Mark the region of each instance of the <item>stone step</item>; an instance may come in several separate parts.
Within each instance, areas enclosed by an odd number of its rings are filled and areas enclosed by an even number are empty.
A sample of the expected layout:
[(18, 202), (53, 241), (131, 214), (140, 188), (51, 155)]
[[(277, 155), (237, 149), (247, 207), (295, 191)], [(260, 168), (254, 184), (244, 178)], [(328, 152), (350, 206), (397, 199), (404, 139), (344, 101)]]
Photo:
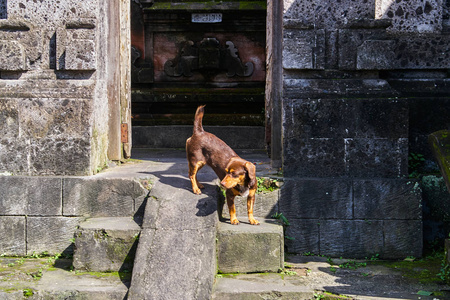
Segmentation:
[(105, 218), (91, 218), (80, 224), (75, 234), (75, 244), (73, 260), (73, 267), (77, 270), (100, 272), (110, 272), (127, 270), (131, 271), (133, 265), (136, 249), (141, 228), (131, 217), (107, 217)]
[(242, 222), (238, 225), (233, 225), (223, 222), (219, 222), (217, 233), (217, 245), (218, 271), (221, 273), (245, 273), (268, 272), (277, 272), (283, 268), (284, 260), (284, 241), (283, 228), (275, 220), (265, 219), (259, 219), (261, 224), (257, 226), (251, 225), (246, 221), (247, 217), (237, 217)]
[(315, 290), (297, 278), (278, 274), (241, 274), (228, 277), (217, 277), (212, 298), (214, 300), (237, 300), (260, 299), (275, 299), (298, 300), (306, 300), (315, 299)]
[[(185, 148), (186, 141), (192, 134), (192, 126), (175, 125), (173, 126), (133, 126), (133, 134), (132, 138), (133, 142), (133, 147), (138, 148)], [(207, 131), (217, 136), (228, 144), (232, 149), (265, 149), (265, 128), (260, 126), (204, 126), (205, 131)]]
[(109, 299), (118, 300), (126, 299), (132, 273), (120, 272), (106, 273), (73, 271), (71, 267), (72, 265), (72, 259), (60, 258), (55, 261), (49, 257), (39, 258), (19, 258), (15, 257), (9, 258), (4, 257), (0, 259), (0, 268), (3, 270), (0, 273), (0, 299), (13, 300), (33, 299), (33, 300), (56, 299), (86, 299), (105, 300)]

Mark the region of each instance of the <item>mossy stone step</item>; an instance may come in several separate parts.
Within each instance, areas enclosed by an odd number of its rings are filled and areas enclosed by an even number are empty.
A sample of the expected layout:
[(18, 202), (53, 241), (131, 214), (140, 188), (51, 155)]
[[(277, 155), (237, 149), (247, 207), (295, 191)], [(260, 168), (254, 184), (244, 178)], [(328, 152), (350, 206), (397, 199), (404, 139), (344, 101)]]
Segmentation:
[(284, 241), (283, 228), (275, 220), (263, 219), (259, 219), (261, 225), (252, 225), (244, 221), (247, 217), (237, 217), (242, 222), (238, 225), (234, 225), (224, 222), (219, 222), (217, 234), (217, 243), (218, 271), (222, 273), (244, 273), (267, 272), (277, 272), (283, 268), (284, 260)]
[(75, 234), (75, 245), (73, 263), (74, 268), (78, 270), (100, 272), (110, 272), (128, 270), (132, 269), (138, 239), (141, 228), (131, 217), (109, 217), (107, 218), (91, 218), (80, 224)]

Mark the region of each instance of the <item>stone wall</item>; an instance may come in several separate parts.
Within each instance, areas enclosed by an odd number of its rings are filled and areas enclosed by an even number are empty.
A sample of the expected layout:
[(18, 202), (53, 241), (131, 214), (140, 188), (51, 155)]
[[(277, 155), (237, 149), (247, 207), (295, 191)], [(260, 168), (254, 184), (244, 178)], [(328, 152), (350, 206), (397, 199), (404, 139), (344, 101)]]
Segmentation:
[(75, 231), (80, 222), (89, 217), (135, 217), (142, 208), (148, 192), (144, 184), (136, 180), (99, 178), (94, 176), (82, 177), (34, 177), (12, 176), (0, 176), (0, 191), (2, 195), (0, 202), (0, 231), (3, 237), (0, 241), (0, 255), (16, 255), (20, 256), (45, 253), (53, 254), (64, 253), (68, 254), (73, 252), (73, 240)]
[(88, 175), (94, 173), (97, 167), (104, 165), (107, 159), (110, 102), (119, 95), (119, 64), (112, 63), (119, 54), (117, 24), (119, 14), (118, 1), (101, 0), (85, 2), (67, 0), (56, 2), (48, 0), (38, 1), (6, 0), (0, 6), (0, 164), (0, 171), (18, 175)]
[[(283, 113), (283, 170), (288, 182), (281, 193), (280, 210), (292, 222), (287, 234), (296, 239), (287, 243), (288, 251), (297, 253), (310, 252), (331, 256), (364, 257), (376, 254), (386, 258), (401, 258), (409, 255), (420, 256), (422, 249), (422, 225), (421, 192), (417, 183), (408, 179), (408, 155), (411, 148), (421, 151), (426, 143), (426, 136), (440, 126), (448, 129), (450, 122), (444, 113), (448, 108), (449, 81), (447, 71), (450, 65), (449, 38), (446, 17), (446, 4), (441, 1), (389, 1), (385, 0), (359, 1), (320, 1), (284, 0), (283, 37), (278, 46), (282, 49), (283, 83), (282, 103)], [(424, 126), (419, 116), (425, 116), (432, 121)]]

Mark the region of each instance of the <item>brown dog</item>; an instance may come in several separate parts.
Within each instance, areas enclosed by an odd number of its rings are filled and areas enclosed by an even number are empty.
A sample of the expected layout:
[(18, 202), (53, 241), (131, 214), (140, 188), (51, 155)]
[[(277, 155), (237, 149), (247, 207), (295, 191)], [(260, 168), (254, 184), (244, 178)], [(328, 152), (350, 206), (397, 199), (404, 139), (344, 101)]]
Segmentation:
[(202, 125), (202, 120), (204, 113), (204, 105), (198, 107), (195, 115), (193, 135), (187, 139), (186, 146), (187, 158), (189, 165), (189, 177), (192, 184), (192, 189), (195, 194), (201, 194), (202, 185), (197, 181), (197, 172), (206, 164), (210, 166), (215, 172), (221, 181), (221, 185), (226, 189), (227, 204), (230, 212), (230, 223), (236, 226), (239, 222), (236, 217), (236, 211), (234, 202), (235, 196), (240, 195), (247, 198), (247, 202), (248, 218), (251, 225), (259, 225), (259, 223), (253, 216), (253, 208), (255, 200), (255, 194), (257, 187), (255, 165), (241, 158), (224, 142), (213, 134), (204, 131)]

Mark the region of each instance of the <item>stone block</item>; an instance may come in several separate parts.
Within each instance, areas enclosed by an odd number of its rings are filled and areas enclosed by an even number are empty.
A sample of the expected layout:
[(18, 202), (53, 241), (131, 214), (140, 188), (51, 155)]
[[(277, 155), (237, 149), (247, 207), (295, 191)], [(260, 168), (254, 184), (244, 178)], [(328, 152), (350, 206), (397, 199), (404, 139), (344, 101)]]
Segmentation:
[(243, 224), (237, 226), (226, 223), (220, 222), (218, 226), (217, 237), (217, 246), (218, 266), (219, 272), (228, 273), (242, 273), (265, 272), (276, 272), (283, 267), (284, 259), (283, 231), (282, 226), (274, 222), (261, 220), (260, 226), (254, 226)]
[(71, 254), (73, 251), (72, 240), (77, 227), (82, 220), (82, 218), (72, 217), (27, 217), (27, 255), (31, 255), (34, 253), (39, 253), (47, 252), (50, 254), (66, 253)]
[[(253, 213), (255, 217), (269, 218), (278, 211), (279, 190), (267, 193), (256, 194), (254, 208)], [(247, 212), (247, 197), (236, 196), (235, 201), (236, 210), (238, 215), (244, 216)], [(223, 195), (220, 195), (218, 212), (219, 210), (219, 217), (228, 218), (229, 220), (229, 212), (227, 204), (226, 206), (226, 201)], [(220, 215), (221, 210), (223, 215)], [(220, 209), (223, 207), (223, 210)]]
[(49, 137), (55, 138), (59, 137), (81, 138), (88, 139), (90, 134), (88, 130), (92, 112), (92, 105), (89, 100), (77, 99), (43, 98), (33, 99), (21, 99), (19, 103), (20, 126), (21, 136), (34, 139), (39, 139)]
[(17, 256), (25, 256), (26, 254), (26, 223), (24, 215), (20, 217), (4, 216), (0, 216), (0, 232), (2, 233), (2, 237), (0, 240), (0, 254), (10, 255)]
[(320, 222), (318, 219), (296, 219), (288, 218), (290, 225), (286, 226), (285, 237), (286, 235), (285, 244), (285, 248), (287, 253), (295, 253), (302, 254), (308, 252), (316, 254), (320, 254), (320, 239), (319, 241), (320, 234), (319, 230)]
[(97, 218), (89, 219), (82, 223), (75, 234), (75, 248), (73, 264), (74, 269), (98, 272), (102, 272), (131, 270), (133, 265), (138, 239), (140, 231), (140, 227), (129, 217), (123, 217), (119, 218)]
[(377, 177), (394, 178), (407, 176), (408, 171), (408, 138), (392, 139), (368, 139), (360, 138), (350, 139), (345, 139), (345, 156), (346, 174), (354, 178), (363, 177)]
[(28, 175), (28, 160), (29, 144), (27, 140), (18, 138), (8, 138), (4, 139), (0, 139), (0, 172), (5, 172), (16, 175)]
[(29, 159), (29, 173), (36, 175), (63, 175), (84, 176), (93, 174), (91, 163), (90, 165), (91, 152), (90, 145), (91, 142), (89, 138), (80, 138), (60, 137), (54, 138), (48, 137), (31, 141)]
[(66, 46), (65, 63), (65, 70), (96, 70), (96, 53), (94, 41), (89, 40), (73, 39), (70, 44)]
[(334, 138), (319, 138), (303, 139), (299, 136), (294, 138), (284, 140), (284, 175), (288, 177), (294, 176), (307, 177), (337, 177), (344, 176), (346, 172), (344, 157), (345, 152), (343, 139)]
[[(408, 138), (408, 102), (395, 99), (363, 99), (295, 99), (290, 101), (289, 106), (285, 113), (285, 125), (290, 130), (285, 132), (285, 138), (290, 138), (298, 136), (305, 138), (334, 138), (339, 137), (348, 138), (352, 137), (367, 138)], [(345, 119), (341, 116), (349, 116)]]
[(284, 31), (283, 42), (283, 69), (325, 69), (325, 30), (321, 29), (317, 30), (307, 30), (287, 29)]
[(19, 111), (17, 103), (15, 100), (5, 99), (0, 99), (0, 136), (3, 138), (18, 138), (19, 134), (19, 115), (18, 111)]
[(285, 215), (288, 220), (301, 218), (310, 219), (352, 219), (352, 209), (353, 205), (352, 198), (352, 184), (350, 180), (316, 179), (298, 179), (296, 180), (286, 180), (280, 192), (279, 211)]
[(397, 33), (402, 32), (425, 33), (440, 32), (442, 29), (443, 0), (428, 1), (418, 0), (400, 0), (396, 1), (384, 0), (377, 0), (376, 3), (375, 17), (378, 19), (388, 19), (392, 22), (392, 26), (388, 28), (388, 31)]
[(284, 0), (284, 18), (283, 20), (285, 24), (294, 19), (304, 24), (310, 24), (320, 28), (327, 28), (332, 29), (343, 25), (357, 19), (374, 19), (375, 11), (374, 1), (363, 1), (341, 0), (337, 6), (335, 1), (326, 1), (316, 0), (312, 1), (296, 0)]
[(0, 71), (22, 71), (26, 70), (25, 56), (23, 46), (16, 41), (10, 40), (0, 40)]
[(421, 257), (422, 255), (423, 245), (422, 220), (385, 220), (383, 225), (384, 229), (384, 248), (380, 257), (384, 259), (401, 259), (408, 256)]
[(89, 177), (85, 178), (63, 178), (63, 215), (68, 216), (112, 217), (132, 217), (135, 212), (135, 202), (142, 203), (142, 199), (147, 196), (148, 190), (144, 189), (137, 180), (125, 179), (114, 178), (108, 179), (102, 178)]
[(61, 197), (62, 183), (60, 178), (36, 177), (2, 176), (0, 176), (0, 193), (2, 196), (0, 199), (0, 211), (2, 215), (17, 215), (40, 216), (54, 216), (62, 214), (62, 201)]
[(389, 69), (392, 67), (392, 63), (395, 61), (395, 55), (394, 48), (396, 43), (392, 40), (366, 40), (357, 48), (356, 68), (360, 70), (380, 70)]
[(354, 191), (354, 217), (357, 219), (412, 220), (421, 220), (422, 214), (422, 193), (419, 184), (416, 180), (398, 179), (375, 179), (373, 180), (355, 180), (353, 189)]
[(340, 257), (363, 258), (382, 253), (384, 248), (383, 231), (383, 221), (346, 220), (320, 220), (320, 254), (333, 257)]

